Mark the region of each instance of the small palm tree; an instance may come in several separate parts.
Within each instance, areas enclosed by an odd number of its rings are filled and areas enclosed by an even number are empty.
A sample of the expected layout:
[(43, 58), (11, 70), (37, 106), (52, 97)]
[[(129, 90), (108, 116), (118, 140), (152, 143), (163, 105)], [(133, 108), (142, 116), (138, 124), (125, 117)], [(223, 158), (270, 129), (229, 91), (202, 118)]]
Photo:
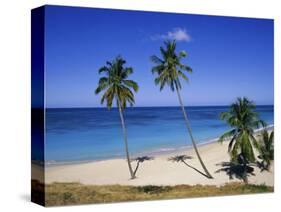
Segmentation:
[(154, 160), (154, 158), (153, 157), (145, 156), (139, 156), (141, 157), (137, 157), (132, 160), (132, 161), (136, 161), (137, 163), (137, 164), (134, 171), (134, 175), (136, 175), (136, 173), (139, 167), (140, 163), (142, 163), (146, 161)]
[(192, 132), (183, 103), (180, 93), (181, 87), (182, 89), (180, 79), (188, 81), (188, 77), (185, 74), (185, 72), (191, 73), (192, 69), (188, 66), (181, 63), (181, 60), (187, 55), (185, 51), (180, 51), (177, 55), (176, 50), (176, 41), (164, 41), (165, 47), (160, 47), (160, 51), (162, 56), (162, 59), (154, 55), (151, 58), (152, 62), (156, 64), (152, 69), (152, 73), (156, 75), (155, 84), (160, 86), (160, 91), (166, 86), (170, 87), (171, 90), (174, 91), (176, 90), (181, 107), (184, 117), (186, 125), (188, 131), (194, 148), (197, 156), (208, 178), (213, 178), (207, 169), (201, 157), (197, 148), (196, 143), (193, 137)]
[(131, 179), (135, 179), (135, 175), (132, 169), (130, 161), (129, 150), (128, 145), (126, 128), (124, 119), (123, 112), (128, 102), (132, 107), (135, 101), (134, 95), (131, 89), (135, 92), (139, 91), (138, 90), (138, 84), (132, 80), (129, 80), (128, 77), (133, 73), (133, 69), (130, 67), (124, 67), (126, 62), (121, 56), (117, 56), (112, 62), (106, 62), (106, 66), (101, 67), (99, 70), (99, 74), (105, 74), (105, 76), (100, 78), (98, 83), (98, 87), (96, 88), (95, 93), (98, 94), (103, 90), (103, 94), (101, 98), (101, 104), (103, 104), (106, 100), (107, 108), (111, 109), (113, 101), (116, 100), (116, 106), (118, 107), (119, 111), (120, 118), (123, 130), (123, 134), (127, 161), (131, 177)]
[(258, 151), (259, 155), (258, 158), (262, 160), (259, 164), (263, 172), (264, 169), (265, 170), (269, 171), (271, 164), (271, 163), (274, 159), (274, 132), (273, 130), (270, 134), (267, 130), (264, 130), (262, 133), (262, 138), (257, 142), (255, 142), (255, 146)]
[(247, 165), (252, 162), (255, 162), (255, 157), (253, 149), (253, 145), (256, 141), (254, 134), (254, 130), (260, 126), (265, 126), (264, 122), (258, 118), (258, 113), (254, 112), (255, 104), (251, 101), (244, 97), (245, 98), (238, 98), (236, 102), (231, 105), (229, 111), (220, 113), (221, 119), (226, 121), (227, 123), (232, 129), (223, 134), (217, 141), (222, 142), (225, 140), (231, 138), (228, 147), (228, 151), (231, 157), (231, 162), (238, 164), (242, 164), (244, 169), (243, 175), (246, 183), (248, 182), (247, 175)]

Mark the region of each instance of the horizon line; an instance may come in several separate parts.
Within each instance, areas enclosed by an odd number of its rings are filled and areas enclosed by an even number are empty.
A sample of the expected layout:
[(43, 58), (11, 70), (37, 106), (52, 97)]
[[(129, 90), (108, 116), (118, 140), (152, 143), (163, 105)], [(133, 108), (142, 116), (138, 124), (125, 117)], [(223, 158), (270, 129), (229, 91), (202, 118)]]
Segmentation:
[[(102, 108), (107, 109), (107, 107), (93, 107), (87, 106), (85, 107), (45, 107), (45, 109), (104, 109)], [(126, 107), (127, 109), (132, 108), (143, 108), (162, 107), (180, 107), (180, 105), (170, 106), (158, 106), (152, 105), (154, 106), (130, 106)], [(228, 107), (231, 105), (190, 105), (188, 106), (183, 106), (186, 107)], [(256, 104), (256, 106), (274, 106), (274, 104)], [(115, 107), (111, 107), (111, 109), (117, 108), (119, 107), (113, 106)], [(33, 107), (35, 109), (39, 107)]]

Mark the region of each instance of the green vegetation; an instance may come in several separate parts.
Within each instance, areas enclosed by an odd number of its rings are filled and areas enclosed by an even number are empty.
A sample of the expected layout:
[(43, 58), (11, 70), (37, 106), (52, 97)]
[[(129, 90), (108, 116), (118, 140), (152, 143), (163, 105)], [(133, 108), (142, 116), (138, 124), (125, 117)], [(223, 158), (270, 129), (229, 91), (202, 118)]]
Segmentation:
[(274, 132), (273, 130), (270, 134), (267, 130), (263, 130), (262, 135), (261, 134), (262, 138), (261, 139), (254, 143), (256, 148), (257, 149), (259, 154), (258, 158), (261, 159), (261, 162), (258, 162), (258, 164), (262, 171), (266, 170), (269, 171), (271, 164), (271, 163), (274, 159)]
[(243, 98), (238, 98), (236, 102), (231, 105), (229, 111), (221, 113), (221, 119), (226, 121), (227, 123), (232, 129), (228, 131), (221, 136), (218, 141), (222, 142), (226, 139), (231, 139), (228, 146), (228, 152), (230, 153), (231, 161), (235, 166), (240, 165), (242, 166), (242, 178), (245, 183), (248, 183), (248, 173), (247, 175), (249, 169), (248, 164), (253, 163), (256, 161), (253, 148), (253, 144), (257, 142), (254, 136), (254, 130), (260, 126), (265, 126), (264, 122), (258, 118), (257, 112), (254, 112), (255, 107), (254, 103), (250, 101), (245, 97)]
[(187, 56), (186, 51), (180, 51), (177, 55), (176, 50), (176, 41), (164, 41), (165, 47), (160, 47), (160, 50), (162, 58), (160, 58), (154, 55), (151, 58), (152, 62), (156, 64), (152, 69), (152, 73), (156, 75), (155, 84), (160, 86), (160, 91), (166, 86), (170, 88), (173, 92), (176, 90), (181, 107), (184, 117), (186, 125), (188, 131), (194, 148), (201, 165), (205, 172), (208, 178), (213, 178), (207, 169), (201, 157), (197, 148), (196, 143), (193, 137), (192, 132), (190, 125), (184, 106), (180, 93), (181, 88), (182, 88), (181, 84), (180, 79), (187, 81), (189, 80), (185, 73), (185, 72), (190, 73), (192, 72), (192, 69), (188, 66), (181, 63), (181, 60)]
[[(195, 197), (204, 197), (213, 196), (247, 194), (273, 192), (273, 187), (269, 187), (264, 185), (247, 185), (239, 183), (226, 184), (226, 185), (220, 187), (209, 185), (199, 185), (191, 186), (187, 185), (165, 186), (155, 186), (151, 185), (145, 186), (132, 186), (110, 185), (101, 186), (89, 185), (84, 185), (77, 183), (55, 183), (46, 185), (45, 190), (46, 191), (45, 200), (46, 206), (67, 205), (97, 203), (106, 203), (115, 202), (132, 201), (153, 200)], [(40, 184), (36, 181), (33, 181), (34, 188), (39, 187), (34, 184)], [(34, 189), (34, 193), (39, 192)]]
[(128, 102), (132, 107), (135, 102), (133, 93), (131, 89), (135, 92), (139, 91), (138, 90), (138, 84), (134, 81), (127, 78), (133, 73), (133, 69), (130, 67), (124, 67), (126, 61), (119, 56), (111, 62), (107, 61), (105, 66), (101, 67), (99, 70), (99, 74), (105, 74), (105, 76), (100, 78), (98, 83), (98, 87), (96, 88), (95, 93), (98, 94), (102, 91), (104, 92), (101, 98), (101, 105), (106, 101), (108, 109), (110, 109), (114, 100), (116, 101), (116, 106), (118, 107), (122, 126), (125, 148), (126, 156), (130, 174), (132, 180), (136, 177), (131, 166), (127, 137), (127, 133), (123, 114), (123, 110), (127, 107), (126, 106)]

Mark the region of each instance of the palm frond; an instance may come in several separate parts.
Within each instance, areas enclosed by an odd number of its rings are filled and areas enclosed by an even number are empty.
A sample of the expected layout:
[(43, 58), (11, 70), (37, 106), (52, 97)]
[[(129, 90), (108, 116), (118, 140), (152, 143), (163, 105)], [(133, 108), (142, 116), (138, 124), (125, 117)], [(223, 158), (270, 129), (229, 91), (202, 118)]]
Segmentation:
[(234, 136), (236, 132), (236, 129), (232, 129), (232, 130), (226, 132), (222, 135), (219, 137), (218, 142), (222, 142), (225, 141), (225, 140), (230, 138)]
[(110, 68), (106, 66), (102, 66), (104, 67), (101, 67), (98, 71), (99, 74), (103, 72), (109, 72), (110, 70)]
[(192, 71), (190, 67), (181, 63), (181, 59), (186, 56), (186, 53), (183, 51), (176, 53), (176, 44), (175, 40), (171, 41), (168, 40), (164, 42), (164, 46), (160, 47), (161, 58), (155, 55), (151, 56), (151, 61), (156, 65), (151, 69), (152, 73), (156, 75), (155, 82), (155, 84), (160, 86), (160, 91), (166, 86), (170, 88), (173, 92), (176, 89), (181, 89), (181, 83), (180, 78), (185, 79), (183, 80), (188, 81), (188, 77), (182, 72), (185, 70), (189, 72), (191, 72)]
[(233, 142), (234, 144), (236, 137), (239, 135), (235, 134), (231, 139), (228, 146), (228, 153), (229, 151), (230, 153), (233, 146)]
[(190, 73), (194, 72), (193, 71), (192, 68), (186, 65), (183, 65), (181, 68), (181, 69), (186, 71)]
[(183, 50), (179, 52), (180, 59), (181, 58), (183, 58), (187, 56), (187, 53)]
[(189, 80), (187, 76), (181, 71), (178, 71), (178, 75), (186, 81), (188, 82)]
[(151, 56), (150, 58), (153, 63), (161, 65), (164, 64), (164, 61), (155, 55)]
[(231, 115), (231, 113), (229, 112), (221, 112), (220, 115), (220, 119), (225, 120), (227, 120)]
[(134, 81), (132, 80), (125, 80), (123, 81), (125, 85), (131, 88), (133, 88), (134, 91), (137, 92), (139, 88), (138, 84)]
[(241, 147), (240, 145), (241, 143), (241, 138), (239, 137), (237, 137), (231, 152), (230, 151), (231, 161), (233, 162), (237, 162), (239, 152), (238, 152)]
[(138, 84), (134, 81), (127, 78), (133, 73), (133, 69), (130, 67), (123, 67), (126, 62), (121, 56), (117, 56), (112, 62), (107, 61), (105, 66), (101, 67), (99, 70), (99, 74), (105, 73), (106, 76), (101, 77), (99, 80), (98, 85), (95, 91), (96, 94), (99, 94), (103, 90), (104, 92), (101, 98), (101, 105), (106, 101), (106, 106), (110, 109), (115, 98), (117, 102), (119, 102), (122, 109), (126, 108), (127, 102), (132, 106), (135, 101), (133, 92), (129, 89), (133, 88), (131, 89), (135, 92), (139, 91), (138, 90)]

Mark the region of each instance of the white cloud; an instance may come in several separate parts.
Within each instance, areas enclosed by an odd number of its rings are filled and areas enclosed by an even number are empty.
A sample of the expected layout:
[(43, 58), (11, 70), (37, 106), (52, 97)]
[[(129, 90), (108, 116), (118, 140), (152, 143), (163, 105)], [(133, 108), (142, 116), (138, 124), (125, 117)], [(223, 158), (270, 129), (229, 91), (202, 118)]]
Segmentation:
[(187, 33), (186, 29), (182, 28), (175, 28), (171, 31), (168, 31), (168, 32), (164, 34), (160, 34), (152, 36), (151, 37), (152, 40), (161, 40), (169, 39), (179, 41), (190, 42), (191, 40), (191, 36)]

